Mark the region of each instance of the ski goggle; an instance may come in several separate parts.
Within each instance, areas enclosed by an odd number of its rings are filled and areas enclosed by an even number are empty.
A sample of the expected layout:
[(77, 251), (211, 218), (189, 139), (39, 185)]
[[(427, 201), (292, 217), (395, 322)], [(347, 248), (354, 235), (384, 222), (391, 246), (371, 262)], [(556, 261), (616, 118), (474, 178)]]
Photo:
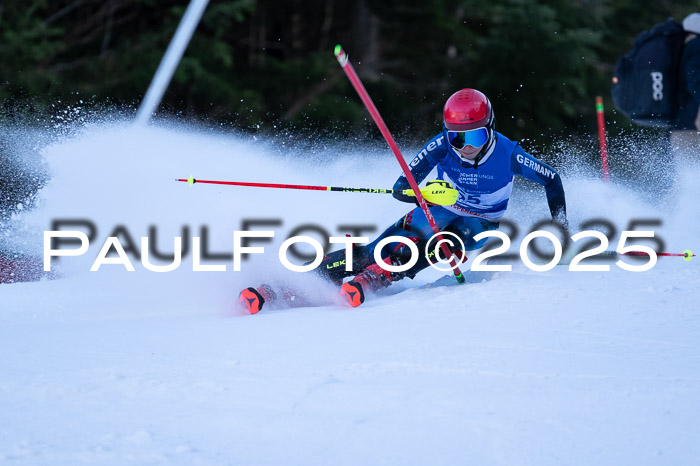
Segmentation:
[(483, 146), (488, 140), (489, 135), (486, 126), (472, 130), (466, 131), (454, 131), (446, 130), (449, 144), (454, 148), (459, 150), (468, 145), (477, 148)]

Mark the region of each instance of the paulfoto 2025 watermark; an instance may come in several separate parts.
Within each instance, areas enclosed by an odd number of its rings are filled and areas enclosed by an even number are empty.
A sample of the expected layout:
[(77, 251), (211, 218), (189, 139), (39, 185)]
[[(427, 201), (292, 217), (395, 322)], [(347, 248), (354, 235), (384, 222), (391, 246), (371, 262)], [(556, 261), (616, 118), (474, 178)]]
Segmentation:
[[(610, 270), (610, 264), (581, 264), (584, 259), (603, 254), (646, 256), (647, 261), (636, 265), (619, 260), (614, 264), (627, 271), (640, 272), (650, 270), (657, 263), (657, 254), (651, 247), (639, 244), (629, 244), (631, 240), (650, 240), (659, 242), (653, 231), (623, 230), (614, 251), (607, 251), (610, 241), (607, 235), (597, 230), (582, 231), (570, 237), (563, 235), (564, 243), (550, 231), (536, 230), (527, 234), (520, 242), (519, 257), (526, 267), (534, 271), (541, 272), (550, 270), (561, 263), (564, 250), (568, 250), (570, 243), (590, 239), (579, 252), (566, 260), (570, 271), (590, 271), (601, 272)], [(465, 253), (453, 262), (439, 252), (444, 242), (453, 252), (457, 250), (466, 253), (461, 237), (451, 232), (439, 232), (429, 239), (421, 251), (412, 239), (401, 236), (392, 236), (382, 239), (374, 249), (374, 260), (382, 268), (391, 272), (402, 272), (408, 270), (416, 264), (422, 254), (433, 268), (443, 271), (449, 271), (464, 264)], [(316, 269), (325, 258), (324, 245), (313, 237), (305, 235), (294, 235), (284, 240), (277, 250), (277, 258), (282, 266), (293, 272), (306, 272)], [(52, 258), (81, 256), (87, 253), (91, 240), (85, 232), (77, 230), (46, 230), (44, 234), (43, 248), (44, 270), (51, 271)], [(512, 264), (487, 264), (487, 260), (498, 256), (507, 257), (512, 244), (510, 235), (498, 230), (488, 230), (472, 237), (475, 242), (490, 238), (495, 239), (470, 261), (470, 271), (512, 271)], [(276, 236), (274, 230), (235, 230), (233, 234), (232, 252), (230, 256), (234, 272), (241, 271), (242, 260), (249, 254), (265, 254), (264, 246), (247, 246), (246, 241), (263, 238), (271, 240)], [(118, 236), (108, 236), (89, 270), (95, 272), (105, 265), (121, 265), (128, 271), (136, 271)], [(140, 261), (144, 269), (155, 272), (170, 272), (180, 268), (182, 264), (183, 238), (179, 236), (173, 238), (173, 253), (169, 264), (157, 265), (152, 262), (149, 236), (141, 236), (140, 241)], [(344, 245), (346, 271), (353, 271), (353, 245), (370, 243), (367, 236), (328, 236), (325, 246), (332, 244)], [(202, 237), (192, 236), (192, 271), (223, 272), (228, 270), (228, 264), (202, 264)], [(410, 251), (410, 258), (405, 263), (398, 265), (388, 264), (382, 260), (381, 254), (384, 247), (392, 243), (403, 243)], [(290, 249), (301, 243), (309, 245), (314, 251), (313, 257), (303, 265), (293, 264), (288, 257)], [(532, 242), (539, 238), (550, 243), (554, 253), (542, 263), (542, 256), (547, 257)], [(54, 247), (56, 239), (69, 239), (77, 248)], [(531, 259), (531, 249), (535, 249), (539, 264)]]

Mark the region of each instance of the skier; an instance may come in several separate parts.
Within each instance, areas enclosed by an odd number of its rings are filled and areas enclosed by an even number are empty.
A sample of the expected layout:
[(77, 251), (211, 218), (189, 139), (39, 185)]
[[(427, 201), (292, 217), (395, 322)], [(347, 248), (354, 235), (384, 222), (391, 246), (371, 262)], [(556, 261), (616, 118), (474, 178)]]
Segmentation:
[[(489, 99), (480, 91), (473, 89), (462, 89), (449, 97), (444, 107), (444, 122), (442, 131), (430, 140), (413, 159), (409, 166), (417, 183), (423, 181), (435, 166), (440, 182), (452, 184), (460, 192), (457, 202), (450, 206), (430, 205), (430, 211), (440, 229), (457, 234), (463, 242), (467, 251), (481, 248), (486, 240), (474, 241), (474, 236), (484, 231), (497, 229), (506, 209), (512, 189), (514, 174), (544, 185), (552, 218), (567, 226), (565, 196), (560, 176), (554, 169), (524, 151), (518, 143), (510, 140), (496, 131), (496, 119)], [(429, 259), (422, 254), (418, 262), (406, 272), (390, 273), (374, 262), (374, 249), (381, 240), (390, 236), (404, 236), (416, 243), (421, 252), (433, 232), (421, 208), (417, 206), (391, 226), (370, 244), (353, 248), (353, 269), (362, 271), (344, 285), (342, 280), (353, 273), (345, 270), (345, 249), (337, 250), (327, 255), (317, 270), (322, 276), (341, 286), (341, 295), (351, 306), (359, 306), (364, 300), (365, 292), (377, 290), (405, 277), (413, 278), (421, 270), (429, 266)], [(249, 288), (241, 293), (241, 300), (252, 314), (257, 312), (264, 302), (278, 299), (274, 289), (265, 285), (257, 289)], [(382, 249), (382, 257), (387, 264), (402, 265), (410, 259), (410, 249), (402, 243), (392, 243)], [(400, 193), (410, 185), (403, 173), (394, 185), (394, 197), (402, 202), (415, 203), (417, 198)], [(460, 257), (460, 251), (453, 251)]]

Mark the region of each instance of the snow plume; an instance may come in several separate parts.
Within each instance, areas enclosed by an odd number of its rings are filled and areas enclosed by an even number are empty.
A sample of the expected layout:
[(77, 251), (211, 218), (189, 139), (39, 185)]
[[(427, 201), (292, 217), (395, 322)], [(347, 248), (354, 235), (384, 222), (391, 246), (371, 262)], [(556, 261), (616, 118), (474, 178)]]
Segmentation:
[[(359, 228), (363, 235), (373, 238), (411, 207), (394, 201), (389, 195), (327, 192), (209, 185), (202, 184), (191, 187), (174, 179), (189, 178), (295, 184), (390, 188), (400, 171), (390, 151), (372, 146), (332, 144), (325, 141), (303, 144), (283, 138), (235, 134), (218, 130), (164, 123), (158, 126), (136, 127), (122, 120), (89, 122), (81, 118), (78, 125), (69, 125), (64, 135), (41, 149), (45, 172), (52, 176), (41, 192), (39, 207), (21, 216), (25, 243), (41, 246), (41, 232), (50, 228), (56, 220), (85, 220), (95, 227), (95, 238), (87, 255), (58, 261), (65, 270), (87, 271), (107, 237), (114, 232), (131, 251), (140, 251), (140, 238), (153, 232), (157, 249), (171, 255), (174, 236), (182, 236), (191, 245), (191, 237), (206, 235), (208, 250), (214, 254), (232, 255), (233, 230), (274, 230), (275, 238), (269, 243), (252, 240), (250, 246), (265, 245), (265, 255), (252, 254), (242, 262), (243, 272), (231, 272), (232, 263), (229, 259), (217, 261), (228, 266), (229, 274), (212, 274), (235, 288), (263, 281), (291, 279), (276, 257), (281, 242), (292, 234), (312, 236), (324, 244), (329, 236), (343, 236)], [(632, 136), (611, 142), (612, 183), (604, 183), (591, 160), (596, 154), (587, 147), (567, 140), (554, 149), (562, 161), (554, 166), (562, 173), (572, 231), (578, 231), (588, 220), (603, 218), (615, 224), (618, 235), (634, 219), (660, 219), (662, 234), (673, 225), (673, 232), (693, 230), (685, 225), (693, 219), (693, 175), (698, 167), (686, 167), (672, 178), (674, 189), (657, 190), (648, 177), (658, 164), (646, 163), (652, 156), (635, 159), (628, 155), (641, 148), (648, 150), (654, 145)], [(514, 250), (531, 226), (550, 217), (542, 187), (519, 179), (506, 218), (519, 226), (519, 238), (512, 238)], [(189, 256), (183, 258), (182, 271), (192, 267), (191, 246)], [(306, 282), (308, 274), (291, 274), (295, 281)], [(309, 256), (313, 251), (300, 245), (295, 249)], [(313, 277), (308, 278), (311, 288), (317, 286)], [(139, 257), (131, 257), (138, 271)], [(408, 159), (414, 154), (409, 148), (405, 155)], [(673, 243), (672, 248), (685, 246)], [(123, 268), (111, 265), (102, 268)]]
[[(611, 179), (616, 185), (623, 185), (633, 189), (638, 188), (648, 196), (657, 198), (666, 194), (674, 182), (675, 167), (671, 152), (668, 131), (644, 128), (635, 129), (608, 136), (608, 160)], [(601, 157), (598, 138), (575, 138), (571, 137), (553, 142), (551, 152), (558, 161), (557, 167), (562, 175), (568, 177), (602, 179)]]
[[(64, 274), (87, 273), (108, 236), (118, 236), (138, 274), (157, 275), (140, 266), (140, 238), (146, 236), (162, 254), (172, 255), (174, 237), (181, 236), (190, 249), (178, 271), (166, 275), (196, 276), (194, 282), (208, 282), (219, 289), (233, 290), (267, 281), (295, 279), (311, 289), (320, 286), (311, 274), (292, 274), (280, 265), (277, 255), (280, 244), (290, 235), (309, 235), (326, 244), (329, 236), (344, 236), (348, 233), (376, 236), (387, 223), (402, 216), (406, 208), (395, 202), (390, 195), (223, 186), (202, 184), (191, 186), (174, 180), (191, 176), (201, 179), (264, 182), (271, 183), (390, 188), (400, 171), (390, 152), (379, 153), (372, 149), (319, 144), (301, 151), (294, 146), (271, 139), (261, 140), (255, 135), (234, 135), (217, 130), (170, 124), (137, 128), (121, 120), (83, 125), (68, 137), (63, 137), (45, 146), (41, 151), (50, 179), (40, 193), (39, 206), (21, 216), (22, 224), (28, 226), (21, 236), (39, 252), (42, 244), (42, 233), (60, 222), (62, 230), (78, 230), (95, 234), (88, 252), (84, 256), (55, 259), (56, 267)], [(211, 265), (226, 265), (228, 273), (192, 272), (192, 236), (206, 237), (208, 254), (231, 257), (233, 251), (233, 232), (238, 230), (273, 230), (274, 238), (270, 243), (251, 241), (251, 246), (265, 246), (265, 254), (254, 254), (242, 261), (242, 272), (233, 272), (230, 257), (202, 262)], [(105, 265), (96, 274), (108, 281), (125, 272), (123, 266)], [(303, 262), (290, 255), (290, 260), (298, 265)], [(297, 249), (302, 254), (310, 253), (300, 245)]]
[(0, 191), (2, 195), (0, 199), (0, 219), (7, 221), (13, 214), (33, 206), (37, 192), (46, 181), (47, 177), (43, 166), (39, 152), (43, 143), (42, 134), (28, 129), (0, 126)]
[[(615, 249), (621, 232), (632, 227), (637, 230), (654, 230), (662, 242), (640, 241), (653, 246), (664, 245), (670, 252), (680, 252), (698, 242), (697, 228), (698, 210), (694, 204), (698, 194), (698, 184), (692, 180), (700, 174), (698, 162), (687, 157), (676, 161), (671, 155), (667, 132), (641, 129), (609, 138), (610, 183), (603, 181), (598, 143), (596, 139), (582, 139), (570, 138), (555, 142), (546, 154), (537, 154), (536, 147), (532, 152), (554, 166), (562, 177), (567, 199), (567, 210), (571, 234), (588, 229), (600, 230), (610, 237), (610, 249)], [(518, 246), (520, 239), (536, 225), (550, 217), (543, 188), (533, 183), (517, 178), (506, 219), (515, 223), (519, 229), (519, 240), (513, 238), (513, 249)], [(534, 242), (549, 251), (548, 241), (539, 239)], [(556, 230), (546, 227), (550, 231), (561, 236)]]
[(25, 214), (39, 205), (45, 197), (40, 192), (52, 177), (52, 168), (45, 156), (47, 148), (66, 143), (91, 128), (97, 126), (113, 125), (116, 121), (124, 121), (130, 112), (129, 107), (119, 108), (80, 101), (72, 106), (59, 101), (51, 105), (46, 119), (35, 119), (31, 108), (17, 108), (8, 118), (0, 124), (0, 254), (11, 256), (35, 255), (40, 253), (40, 246), (33, 239), (27, 240), (37, 233), (25, 221)]
[(700, 161), (689, 158), (689, 159), (677, 161), (677, 188), (675, 192), (675, 202), (669, 206), (665, 215), (668, 219), (668, 229), (671, 233), (675, 244), (681, 246), (687, 244), (697, 249), (700, 244), (700, 202), (700, 184), (698, 180), (700, 173)]
[(19, 126), (0, 125), (0, 256), (23, 256), (34, 253), (30, 244), (23, 241), (27, 228), (20, 220), (23, 213), (35, 207), (40, 191), (48, 180), (48, 173), (40, 154), (41, 149), (46, 143), (46, 133), (25, 127)]

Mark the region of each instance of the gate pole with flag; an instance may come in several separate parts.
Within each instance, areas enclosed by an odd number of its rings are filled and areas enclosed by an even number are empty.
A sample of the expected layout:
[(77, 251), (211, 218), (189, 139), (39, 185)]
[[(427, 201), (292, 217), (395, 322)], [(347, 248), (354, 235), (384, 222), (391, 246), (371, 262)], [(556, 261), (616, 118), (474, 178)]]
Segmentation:
[(596, 108), (600, 146), (603, 177), (606, 182), (609, 182), (609, 174), (607, 152), (607, 146), (605, 129), (605, 125), (603, 103), (603, 98), (599, 96), (600, 97), (596, 97)]

